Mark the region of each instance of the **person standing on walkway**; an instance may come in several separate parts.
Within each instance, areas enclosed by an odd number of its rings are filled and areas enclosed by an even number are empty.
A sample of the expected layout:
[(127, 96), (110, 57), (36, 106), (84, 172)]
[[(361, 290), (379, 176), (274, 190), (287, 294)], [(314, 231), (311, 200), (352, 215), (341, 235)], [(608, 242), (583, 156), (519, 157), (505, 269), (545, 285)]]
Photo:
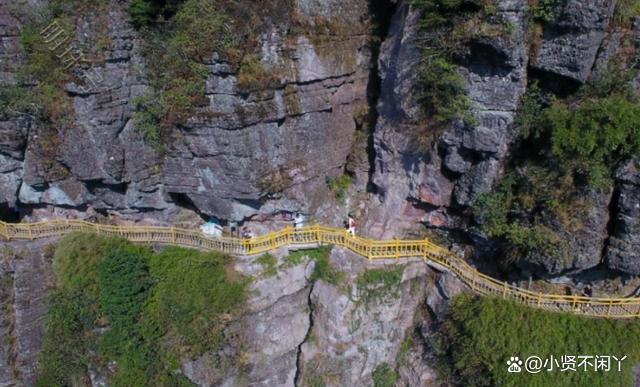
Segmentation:
[(349, 215), (347, 224), (348, 226), (348, 232), (351, 236), (355, 236), (356, 232), (356, 229), (357, 225), (355, 221), (351, 215)]

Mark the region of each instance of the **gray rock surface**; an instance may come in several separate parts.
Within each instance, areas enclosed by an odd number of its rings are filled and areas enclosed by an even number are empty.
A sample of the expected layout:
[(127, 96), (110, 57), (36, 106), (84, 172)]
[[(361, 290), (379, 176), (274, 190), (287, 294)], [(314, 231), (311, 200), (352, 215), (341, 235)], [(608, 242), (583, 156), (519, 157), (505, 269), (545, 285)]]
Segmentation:
[[(614, 2), (599, 0), (559, 2), (554, 11), (556, 17), (543, 25), (539, 43), (531, 41), (526, 0), (497, 0), (493, 26), (504, 32), (475, 37), (470, 44), (470, 55), (460, 61), (459, 72), (464, 77), (472, 105), (473, 123), (456, 122), (429, 134), (429, 123), (419, 102), (420, 14), (405, 1), (398, 1), (387, 32), (377, 53), (370, 24), (374, 11), (365, 0), (337, 1), (298, 0), (292, 3), (296, 18), (269, 26), (259, 40), (259, 59), (265, 68), (279, 75), (279, 83), (253, 92), (239, 90), (234, 69), (215, 55), (204, 60), (209, 72), (205, 91), (210, 103), (178, 129), (162, 154), (145, 142), (132, 123), (133, 99), (148, 92), (145, 61), (140, 52), (141, 39), (127, 22), (125, 3), (111, 2), (103, 15), (83, 15), (77, 22), (79, 42), (89, 41), (99, 33), (94, 26), (102, 22), (108, 42), (103, 61), (90, 68), (103, 80), (94, 91), (82, 92), (79, 84), (65, 85), (75, 109), (72, 126), (52, 134), (28, 116), (0, 118), (0, 206), (18, 208), (35, 219), (62, 213), (89, 216), (96, 212), (137, 219), (153, 216), (158, 222), (175, 223), (182, 207), (193, 209), (192, 217), (211, 216), (219, 219), (260, 222), (282, 219), (292, 212), (304, 211), (320, 222), (339, 225), (348, 210), (357, 211), (359, 227), (371, 236), (387, 238), (424, 232), (424, 226), (463, 232), (468, 230), (468, 210), (482, 193), (490, 191), (502, 174), (516, 134), (513, 124), (518, 106), (531, 78), (568, 79), (577, 85), (603, 70), (628, 38), (623, 28), (610, 28)], [(0, 4), (0, 31), (2, 38), (0, 71), (3, 82), (12, 83), (17, 67), (25, 58), (18, 41), (20, 23), (9, 10), (15, 8), (5, 1)], [(343, 174), (346, 168), (355, 173), (355, 186), (342, 204), (327, 187), (326, 180)], [(600, 205), (589, 224), (596, 228), (575, 238), (598, 236), (583, 254), (595, 253), (607, 215)], [(332, 34), (288, 33), (293, 22), (311, 25), (330, 21)], [(379, 116), (372, 131), (356, 135), (357, 118), (367, 107)], [(416, 138), (434, 135), (432, 142), (420, 147)], [(372, 69), (380, 74), (379, 97), (371, 93), (378, 88)], [(592, 258), (577, 266), (590, 266), (597, 258)], [(54, 154), (42, 144), (54, 144)]]
[(617, 214), (613, 222), (613, 230), (606, 253), (607, 264), (609, 268), (625, 272), (634, 275), (640, 275), (640, 167), (637, 160), (633, 160), (621, 167), (617, 174), (618, 189), (617, 196)]
[(607, 0), (567, 0), (569, 1), (558, 2), (555, 8), (553, 21), (545, 25), (543, 41), (539, 53), (533, 60), (534, 67), (540, 70), (582, 82), (589, 78), (612, 18), (616, 2)]
[[(341, 250), (334, 250), (330, 259), (338, 267), (344, 270), (349, 280), (336, 286), (320, 281), (315, 284), (310, 299), (312, 306), (312, 324), (308, 339), (302, 344), (299, 363), (301, 373), (298, 380), (303, 385), (321, 382), (331, 386), (354, 385), (372, 385), (372, 372), (381, 364), (399, 365), (402, 369), (403, 380), (415, 383), (409, 385), (427, 385), (436, 379), (433, 364), (410, 356), (430, 351), (421, 344), (411, 348), (403, 359), (398, 358), (401, 344), (412, 342), (408, 336), (413, 336), (416, 325), (422, 324), (427, 314), (424, 304), (424, 298), (438, 292), (436, 283), (441, 283), (446, 275), (438, 278), (423, 262), (413, 261), (399, 265), (393, 261), (369, 263)], [(367, 294), (367, 290), (356, 285), (357, 275), (367, 269), (380, 268), (393, 269), (404, 267), (401, 283), (384, 295), (371, 296)], [(444, 293), (453, 294), (460, 290), (448, 286)], [(443, 310), (435, 309), (441, 317)]]
[(511, 125), (521, 97), (526, 87), (527, 52), (525, 17), (526, 1), (498, 1), (498, 17), (514, 25), (512, 35), (481, 39), (473, 43), (471, 59), (460, 68), (460, 73), (466, 78), (476, 123), (470, 126), (459, 122), (448, 129), (427, 149), (416, 149), (412, 136), (425, 135), (428, 119), (423, 116), (424, 107), (418, 103), (419, 72), (415, 70), (422, 54), (418, 42), (418, 25), (421, 15), (404, 2), (398, 7), (388, 36), (382, 45), (379, 61), (383, 92), (378, 103), (380, 117), (374, 134), (376, 161), (373, 180), (379, 191), (379, 202), (371, 205), (366, 228), (375, 236), (390, 237), (412, 227), (418, 220), (437, 227), (452, 228), (459, 224), (449, 212), (449, 208), (465, 207), (472, 204), (480, 193), (490, 191), (500, 172), (514, 135)]
[[(18, 115), (3, 117), (0, 112), (0, 206), (15, 207), (17, 203), (18, 193), (23, 176), (24, 149), (27, 143), (27, 134), (31, 125), (31, 121), (29, 117)], [(11, 12), (11, 1), (1, 0), (0, 8), (0, 85), (5, 84), (10, 85), (15, 83), (15, 74), (24, 58), (19, 39), (21, 23)]]
[[(70, 83), (65, 88), (73, 102), (75, 112), (71, 127), (52, 134), (28, 121), (0, 121), (0, 203), (26, 208), (42, 205), (66, 207), (92, 208), (122, 215), (149, 212), (161, 213), (175, 211), (175, 207), (193, 203), (199, 212), (222, 219), (243, 220), (253, 216), (300, 210), (317, 214), (331, 196), (324, 179), (342, 174), (352, 145), (355, 128), (354, 109), (365, 104), (370, 62), (368, 8), (366, 1), (354, 0), (347, 5), (308, 1), (295, 2), (300, 23), (314, 23), (329, 19), (338, 33), (324, 36), (288, 35), (289, 25), (275, 25), (261, 37), (261, 61), (266, 68), (280, 74), (280, 85), (250, 93), (238, 90), (236, 77), (227, 64), (212, 57), (208, 61), (207, 97), (211, 103), (176, 131), (165, 154), (160, 154), (138, 134), (132, 122), (133, 99), (148, 91), (144, 59), (140, 53), (140, 38), (127, 22), (126, 3), (111, 2), (104, 15), (82, 15), (77, 24), (79, 43), (97, 36), (95, 26), (106, 25), (106, 39), (110, 42), (104, 54), (104, 60), (90, 67), (101, 81), (92, 91), (81, 92), (81, 85)], [(22, 59), (18, 38), (19, 22), (10, 16), (8, 2), (0, 8), (0, 29), (4, 35), (0, 56)], [(9, 82), (15, 69), (8, 66), (0, 71)], [(53, 150), (43, 148), (44, 135), (48, 144), (57, 144)]]
[(551, 214), (546, 214), (544, 221), (545, 225), (556, 234), (556, 239), (551, 239), (558, 243), (559, 252), (555, 254), (547, 254), (543, 251), (537, 251), (531, 256), (521, 260), (519, 265), (541, 277), (558, 276), (562, 274), (579, 272), (596, 267), (603, 261), (603, 255), (608, 241), (609, 211), (612, 195), (611, 190), (607, 192), (583, 192), (572, 204), (570, 217), (566, 213), (564, 218)]
[(0, 381), (0, 385), (5, 386), (21, 385), (30, 386), (35, 385), (37, 373), (37, 361), (43, 339), (44, 321), (48, 307), (47, 298), (52, 282), (51, 255), (50, 257), (45, 246), (53, 242), (43, 240), (35, 243), (16, 243), (11, 246), (0, 244), (0, 312)]

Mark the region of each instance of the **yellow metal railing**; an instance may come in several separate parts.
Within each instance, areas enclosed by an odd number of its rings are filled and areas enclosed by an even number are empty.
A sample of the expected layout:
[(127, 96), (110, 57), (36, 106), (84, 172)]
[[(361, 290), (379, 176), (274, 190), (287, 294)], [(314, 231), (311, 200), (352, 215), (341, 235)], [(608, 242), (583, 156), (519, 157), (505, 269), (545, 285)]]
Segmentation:
[(492, 295), (522, 303), (530, 306), (552, 311), (557, 311), (597, 317), (622, 318), (640, 317), (640, 298), (595, 298), (549, 294), (529, 291), (497, 280), (481, 273), (453, 253), (427, 240), (402, 240), (380, 241), (349, 235), (342, 229), (320, 226), (313, 226), (296, 229), (289, 227), (261, 236), (249, 239), (231, 238), (215, 238), (193, 230), (169, 227), (131, 226), (116, 226), (96, 224), (78, 220), (53, 220), (45, 222), (12, 224), (0, 222), (0, 236), (7, 240), (31, 240), (48, 237), (57, 237), (74, 232), (93, 232), (101, 235), (123, 237), (133, 242), (167, 244), (199, 249), (220, 251), (234, 255), (252, 255), (264, 253), (278, 248), (299, 245), (329, 244), (343, 247), (369, 259), (394, 259), (418, 257), (440, 265), (453, 273), (476, 293), (482, 295)]

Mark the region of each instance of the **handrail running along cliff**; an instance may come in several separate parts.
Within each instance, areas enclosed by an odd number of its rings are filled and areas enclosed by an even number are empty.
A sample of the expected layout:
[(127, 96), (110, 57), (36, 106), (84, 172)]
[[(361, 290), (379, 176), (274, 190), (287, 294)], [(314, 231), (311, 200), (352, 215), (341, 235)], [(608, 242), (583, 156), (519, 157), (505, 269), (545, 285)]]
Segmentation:
[(427, 240), (396, 240), (378, 241), (350, 235), (343, 229), (320, 226), (312, 226), (300, 228), (287, 227), (279, 231), (248, 239), (209, 236), (199, 231), (170, 227), (134, 226), (119, 226), (98, 224), (79, 220), (51, 220), (37, 223), (10, 223), (0, 222), (0, 236), (7, 240), (31, 240), (48, 237), (58, 237), (75, 232), (91, 232), (106, 236), (123, 237), (133, 242), (144, 243), (166, 244), (199, 249), (224, 252), (233, 255), (253, 255), (265, 253), (283, 247), (320, 244), (340, 246), (369, 259), (396, 259), (418, 257), (435, 264), (453, 273), (476, 294), (495, 296), (545, 310), (571, 313), (588, 316), (612, 318), (627, 318), (640, 317), (640, 298), (606, 298), (551, 294), (530, 291), (495, 279), (483, 274), (450, 251)]

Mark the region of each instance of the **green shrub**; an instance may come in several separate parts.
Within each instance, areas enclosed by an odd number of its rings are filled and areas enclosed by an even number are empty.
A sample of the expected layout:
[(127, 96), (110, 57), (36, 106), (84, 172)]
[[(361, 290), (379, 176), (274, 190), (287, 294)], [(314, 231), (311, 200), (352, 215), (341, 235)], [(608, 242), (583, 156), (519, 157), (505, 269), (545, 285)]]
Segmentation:
[(524, 138), (540, 138), (541, 132), (541, 124), (540, 119), (544, 113), (543, 96), (541, 90), (537, 82), (533, 82), (529, 87), (522, 98), (516, 118), (515, 124), (520, 130), (520, 135)]
[(114, 250), (122, 250), (136, 252), (142, 252), (143, 248), (135, 246), (124, 239), (116, 238), (103, 238), (91, 233), (75, 233), (63, 237), (58, 244), (55, 251), (53, 263), (53, 269), (55, 274), (57, 287), (69, 292), (82, 292), (94, 299), (98, 298), (100, 293), (99, 284), (96, 280), (99, 276), (98, 271), (99, 264), (107, 253)]
[(246, 91), (259, 90), (264, 90), (278, 85), (278, 79), (272, 72), (267, 71), (259, 59), (254, 55), (247, 55), (241, 61), (237, 78), (237, 83), (239, 88)]
[(618, 0), (615, 7), (613, 20), (615, 24), (620, 25), (626, 25), (630, 23), (635, 17), (640, 16), (640, 0)]
[(631, 101), (624, 97), (614, 95), (609, 97), (585, 100), (577, 107), (569, 106), (562, 102), (555, 102), (545, 113), (545, 121), (551, 134), (552, 152), (561, 162), (574, 166), (574, 170), (580, 174), (587, 176), (592, 185), (599, 187), (607, 186), (609, 180), (600, 178), (605, 170), (611, 170), (618, 160), (640, 154), (640, 105), (635, 101)]
[(372, 375), (373, 381), (375, 387), (394, 387), (399, 379), (399, 375), (397, 371), (392, 368), (388, 363), (380, 363), (375, 369)]
[(286, 265), (293, 266), (302, 263), (305, 259), (309, 259), (315, 261), (315, 266), (310, 278), (311, 281), (322, 280), (333, 285), (337, 285), (344, 279), (345, 273), (341, 272), (330, 263), (329, 256), (333, 247), (331, 246), (322, 246), (314, 249), (305, 249), (291, 252), (285, 259)]
[(30, 115), (40, 117), (43, 115), (41, 107), (37, 100), (34, 99), (34, 94), (24, 87), (19, 85), (4, 85), (0, 90), (0, 117), (14, 117), (20, 115)]
[(200, 355), (206, 350), (216, 350), (223, 342), (223, 333), (227, 319), (238, 315), (246, 298), (248, 282), (236, 274), (231, 275), (230, 259), (228, 255), (213, 252), (205, 253), (179, 248), (169, 248), (151, 257), (150, 268), (155, 284), (146, 313), (147, 318), (152, 322), (151, 327), (165, 333), (165, 343), (170, 343), (177, 357), (183, 350), (192, 356)]
[[(20, 32), (20, 42), (26, 53), (26, 62), (18, 69), (16, 79), (17, 83), (15, 87), (21, 88), (20, 101), (14, 101), (9, 109), (1, 110), (31, 114), (44, 123), (48, 129), (57, 130), (72, 125), (74, 114), (73, 101), (65, 91), (65, 86), (72, 81), (81, 84), (83, 81), (74, 75), (73, 69), (66, 69), (62, 59), (58, 57), (61, 52), (77, 42), (72, 41), (76, 38), (76, 16), (82, 13), (98, 13), (108, 2), (101, 0), (80, 1), (76, 0), (54, 0), (42, 5), (18, 5), (24, 17), (24, 25)], [(43, 30), (54, 22), (67, 33), (69, 40), (55, 50), (51, 49), (51, 42), (46, 42), (42, 34)], [(102, 30), (96, 31), (98, 35), (102, 34)]]
[(306, 250), (296, 250), (298, 251), (293, 251), (288, 254), (284, 259), (285, 262), (288, 267), (296, 266), (304, 262), (308, 257), (306, 253)]
[(309, 249), (304, 249), (292, 251), (284, 258), (284, 260), (288, 266), (294, 266), (298, 265), (302, 263), (308, 259), (315, 261), (324, 257), (328, 257), (332, 249), (332, 246), (322, 246), (317, 248)]
[(120, 355), (122, 351), (126, 351), (128, 346), (137, 342), (140, 338), (138, 326), (151, 286), (151, 282), (146, 255), (125, 250), (114, 250), (107, 253), (98, 266), (99, 282), (101, 287), (100, 298), (101, 310), (108, 319), (110, 329), (105, 334), (103, 340), (103, 350), (110, 354)]
[(322, 280), (330, 284), (335, 285), (339, 285), (344, 279), (345, 273), (340, 271), (330, 263), (329, 259), (328, 254), (315, 257), (315, 266), (310, 278), (311, 281)]
[(37, 385), (43, 387), (80, 385), (85, 378), (86, 372), (90, 359), (88, 355), (88, 351), (93, 338), (91, 333), (94, 321), (97, 316), (94, 306), (95, 301), (82, 294), (61, 290), (54, 290), (50, 296), (49, 307), (45, 324), (46, 328), (41, 353), (39, 359), (39, 372)]
[[(72, 73), (65, 69), (60, 59), (56, 57), (56, 52), (51, 49), (41, 36), (40, 31), (48, 25), (53, 20), (49, 19), (27, 26), (21, 30), (21, 43), (27, 54), (26, 64), (20, 68), (17, 74), (17, 87), (22, 88), (20, 97), (25, 98), (31, 106), (28, 110), (39, 119), (48, 124), (61, 126), (70, 124), (73, 111), (71, 100), (64, 90), (65, 84), (72, 80)], [(64, 30), (71, 34), (76, 30), (68, 19), (55, 19)]]
[(524, 139), (530, 141), (525, 145), (531, 149), (537, 149), (539, 154), (550, 159), (547, 167), (563, 175), (572, 175), (579, 181), (584, 181), (593, 188), (609, 188), (613, 172), (619, 161), (635, 156), (640, 155), (640, 139), (638, 127), (640, 123), (640, 109), (636, 92), (630, 86), (636, 71), (611, 68), (585, 86), (574, 96), (565, 100), (544, 97), (535, 83), (523, 99), (516, 122)]
[[(585, 318), (573, 315), (549, 312), (494, 298), (478, 298), (468, 295), (462, 295), (455, 298), (449, 314), (438, 335), (438, 353), (444, 367), (449, 373), (449, 380), (458, 385), (476, 386), (625, 386), (633, 384), (632, 367), (640, 361), (640, 347), (628, 344), (637, 342), (640, 337), (640, 324), (634, 320), (620, 320)], [(556, 369), (552, 372), (543, 371), (534, 375), (526, 373), (508, 373), (506, 361), (511, 357), (516, 356), (523, 360), (530, 356), (538, 356), (543, 359), (553, 356), (559, 360), (562, 355), (612, 355), (618, 357), (629, 356), (622, 364), (622, 371), (598, 372), (592, 371), (562, 372)]]
[(352, 178), (347, 174), (343, 174), (334, 179), (327, 177), (326, 179), (326, 183), (328, 187), (334, 194), (336, 198), (340, 201), (344, 201), (348, 190), (352, 184)]
[(482, 231), (489, 237), (502, 240), (506, 243), (505, 250), (502, 260), (506, 263), (540, 254), (555, 258), (560, 261), (566, 259), (569, 253), (567, 243), (559, 235), (536, 219), (536, 215), (547, 212), (553, 213), (558, 205), (557, 192), (549, 192), (543, 189), (536, 189), (537, 184), (529, 180), (531, 176), (515, 175), (508, 175), (494, 192), (480, 195), (474, 206), (474, 216)]
[(151, 26), (160, 19), (162, 20), (166, 20), (173, 16), (177, 10), (178, 5), (183, 2), (180, 0), (132, 0), (129, 5), (128, 11), (131, 22), (135, 28), (139, 29), (143, 27), (147, 27)]
[[(208, 70), (203, 63), (212, 53), (217, 51), (221, 53), (227, 50), (232, 39), (232, 31), (228, 28), (230, 24), (223, 9), (210, 1), (202, 0), (188, 0), (176, 2), (166, 1), (137, 0), (130, 3), (129, 14), (132, 22), (137, 28), (152, 27), (145, 30), (146, 39), (143, 43), (143, 54), (148, 58), (152, 58), (148, 62), (149, 75), (151, 80), (152, 90), (149, 95), (136, 99), (135, 127), (152, 143), (162, 150), (162, 144), (168, 142), (174, 126), (185, 123), (197, 110), (208, 102), (205, 96), (205, 86)], [(156, 25), (158, 18), (167, 22)]]
[(610, 178), (618, 162), (634, 155), (640, 155), (640, 107), (637, 95), (630, 86), (636, 72), (632, 70), (624, 70), (612, 65), (604, 73), (580, 89), (576, 95), (566, 100), (552, 99), (548, 107), (544, 104), (539, 89), (535, 84), (524, 97), (516, 122), (520, 127), (524, 139), (536, 139), (528, 145), (539, 149), (540, 153), (552, 159), (556, 165), (555, 169), (563, 174), (574, 175), (596, 188), (605, 188), (610, 185)]
[(230, 258), (226, 255), (173, 248), (154, 254), (148, 249), (136, 246), (122, 239), (102, 238), (93, 234), (74, 234), (63, 238), (56, 250), (54, 260), (57, 288), (52, 294), (39, 370), (39, 386), (77, 385), (85, 378), (88, 365), (103, 366), (112, 361), (117, 362), (117, 371), (109, 378), (109, 385), (116, 386), (169, 385), (174, 386), (192, 385), (185, 377), (176, 372), (180, 359), (186, 356), (197, 356), (206, 351), (217, 351), (228, 339), (223, 333), (229, 321), (236, 319), (242, 310), (247, 291), (247, 281), (229, 267)]
[(521, 148), (513, 153), (518, 154), (504, 180), (491, 194), (481, 195), (474, 206), (475, 219), (485, 234), (503, 241), (505, 262), (528, 257), (535, 253), (563, 260), (569, 257), (569, 240), (554, 230), (561, 229), (569, 234), (580, 229), (580, 219), (585, 218), (585, 206), (593, 205), (585, 192), (610, 189), (614, 172), (620, 162), (640, 154), (640, 105), (636, 94), (631, 85), (636, 72), (612, 66), (583, 87), (574, 95), (563, 100), (544, 95), (535, 82), (523, 98), (516, 121), (522, 137)]
[(539, 0), (535, 3), (529, 6), (529, 10), (531, 17), (536, 21), (542, 23), (548, 23), (553, 21), (556, 17), (556, 12), (555, 8), (558, 6), (559, 0)]
[(379, 300), (385, 302), (396, 298), (399, 294), (399, 290), (404, 270), (404, 266), (391, 269), (369, 269), (358, 276), (357, 283), (363, 302), (367, 305), (374, 300)]
[[(232, 69), (237, 70), (239, 88), (249, 91), (268, 87), (277, 84), (277, 76), (271, 71), (266, 71), (253, 52), (257, 45), (256, 38), (262, 29), (263, 21), (262, 13), (277, 7), (281, 4), (264, 4), (231, 1), (189, 0), (174, 2), (166, 1), (136, 0), (130, 3), (129, 13), (132, 23), (138, 28), (146, 27), (143, 52), (148, 61), (149, 76), (151, 80), (152, 92), (145, 102), (153, 101), (153, 105), (140, 103), (135, 126), (151, 141), (165, 143), (169, 141), (173, 128), (184, 123), (197, 113), (198, 109), (209, 104), (204, 91), (209, 70), (204, 64), (209, 62), (214, 53), (222, 60), (228, 62)], [(288, 6), (278, 11), (286, 14), (289, 10)], [(164, 19), (164, 24), (155, 22)]]
[(149, 142), (160, 145), (161, 136), (160, 131), (160, 126), (162, 119), (164, 109), (157, 96), (151, 95), (144, 95), (133, 99), (133, 103), (135, 107), (135, 111), (132, 119), (135, 127)]
[(263, 267), (263, 271), (262, 276), (269, 277), (277, 275), (278, 270), (277, 265), (278, 261), (273, 255), (269, 254), (264, 254), (257, 259), (257, 262)]
[[(454, 120), (460, 119), (472, 124), (474, 120), (470, 112), (471, 100), (467, 94), (465, 80), (457, 70), (456, 61), (469, 54), (469, 44), (472, 40), (484, 35), (511, 35), (513, 26), (508, 23), (497, 19), (497, 9), (493, 0), (414, 0), (410, 3), (422, 12), (421, 26), (421, 39), (423, 46), (423, 59), (418, 69), (420, 75), (419, 96), (427, 114), (433, 119), (435, 126), (439, 127)], [(428, 140), (418, 138), (417, 140), (424, 142)], [(418, 137), (425, 137), (421, 132)], [(426, 144), (418, 144), (421, 148)]]
[(471, 122), (468, 112), (471, 105), (471, 101), (466, 92), (466, 86), (464, 78), (458, 73), (455, 65), (447, 59), (440, 57), (428, 57), (420, 68), (421, 80), (420, 78), (422, 92), (421, 97), (428, 111), (437, 123), (444, 123), (461, 118)]

